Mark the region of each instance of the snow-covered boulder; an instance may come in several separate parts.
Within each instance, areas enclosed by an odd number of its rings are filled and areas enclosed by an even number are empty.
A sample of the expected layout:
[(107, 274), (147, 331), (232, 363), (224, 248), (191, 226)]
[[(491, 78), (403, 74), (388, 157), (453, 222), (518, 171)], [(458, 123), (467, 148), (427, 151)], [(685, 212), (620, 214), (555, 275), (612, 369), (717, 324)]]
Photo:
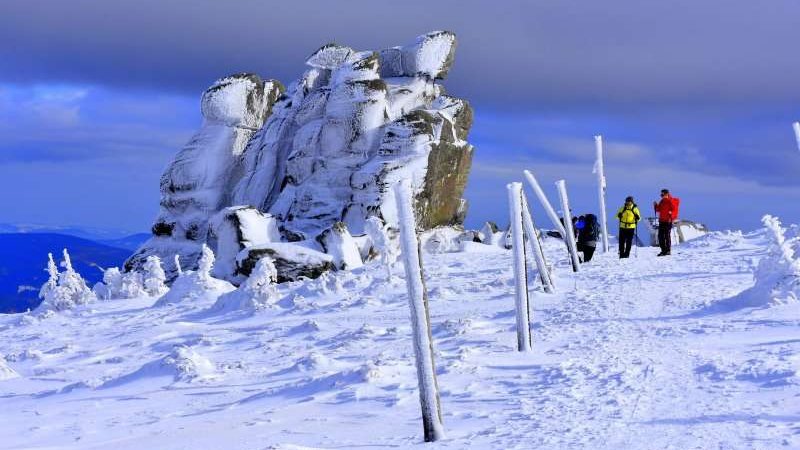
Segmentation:
[[(194, 270), (203, 242), (212, 245), (219, 253), (218, 275), (230, 277), (231, 255), (240, 242), (226, 238), (225, 243), (239, 242), (229, 248), (221, 244), (223, 232), (209, 231), (209, 218), (228, 207), (245, 204), (272, 216), (285, 241), (311, 240), (342, 221), (353, 235), (364, 234), (366, 218), (378, 216), (390, 227), (397, 228), (397, 211), (389, 188), (402, 179), (410, 179), (415, 196), (415, 208), (420, 230), (463, 223), (467, 205), (462, 196), (471, 164), (473, 148), (466, 140), (474, 116), (468, 102), (448, 95), (434, 80), (444, 78), (453, 63), (456, 41), (454, 33), (438, 31), (422, 35), (409, 45), (380, 51), (359, 51), (337, 44), (326, 44), (306, 59), (307, 70), (279, 96), (281, 88), (277, 82), (264, 82), (252, 75), (239, 75), (221, 79), (202, 96), (203, 127), (178, 155), (162, 177), (161, 213), (153, 228), (153, 237), (126, 262), (126, 271), (139, 268), (147, 256), (158, 255), (164, 262), (168, 279), (176, 276), (172, 256), (179, 253), (186, 269)], [(281, 263), (276, 260), (279, 273), (283, 273)]]
[[(204, 121), (200, 129), (179, 153), (163, 174), (161, 180), (161, 207), (159, 215), (152, 229), (154, 238), (145, 243), (126, 263), (126, 270), (139, 269), (148, 256), (155, 255), (167, 262), (172, 256), (172, 246), (165, 246), (159, 237), (164, 237), (171, 241), (183, 241), (185, 247), (195, 247), (185, 250), (199, 257), (199, 246), (207, 240), (207, 221), (212, 214), (229, 204), (231, 189), (242, 175), (242, 157), (245, 147), (253, 135), (262, 125), (271, 112), (272, 107), (284, 88), (279, 82), (272, 80), (265, 81), (252, 74), (238, 74), (219, 79), (205, 91), (200, 102)], [(174, 272), (174, 267), (167, 267), (167, 273)]]
[(236, 258), (240, 251), (250, 246), (272, 242), (281, 242), (281, 237), (276, 220), (270, 214), (265, 214), (253, 207), (241, 206), (226, 207), (210, 219), (210, 225), (212, 246), (216, 247), (216, 259), (214, 267), (214, 276), (218, 278), (232, 280), (236, 271)]
[(342, 222), (336, 222), (330, 229), (326, 230), (317, 237), (317, 240), (323, 248), (325, 252), (333, 258), (333, 262), (337, 269), (344, 270), (348, 270), (361, 267), (363, 263), (360, 250), (356, 242), (350, 234), (346, 225)]
[(269, 257), (273, 262), (277, 270), (277, 276), (278, 282), (297, 280), (302, 277), (309, 278), (317, 278), (323, 273), (334, 268), (333, 258), (329, 255), (297, 243), (268, 243), (247, 248), (241, 251), (237, 258), (237, 274), (244, 277), (250, 276), (258, 261), (264, 257)]
[(445, 78), (454, 61), (456, 45), (457, 43), (455, 34), (447, 31), (434, 31), (418, 37), (414, 44), (402, 47), (394, 47), (380, 52), (382, 76), (387, 77), (416, 76), (424, 76), (436, 79), (441, 79)]

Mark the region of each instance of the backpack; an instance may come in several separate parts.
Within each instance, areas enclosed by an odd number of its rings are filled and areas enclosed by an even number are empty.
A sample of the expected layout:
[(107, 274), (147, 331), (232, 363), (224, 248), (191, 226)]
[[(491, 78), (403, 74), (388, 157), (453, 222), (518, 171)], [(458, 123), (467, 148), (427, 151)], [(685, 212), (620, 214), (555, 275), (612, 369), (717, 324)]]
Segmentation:
[(678, 220), (679, 216), (680, 198), (676, 197), (671, 197), (672, 206), (673, 208), (673, 212), (672, 219), (673, 221)]
[(580, 230), (580, 234), (579, 239), (581, 242), (596, 241), (598, 240), (599, 232), (599, 227), (597, 223), (596, 217), (592, 214), (585, 215), (585, 226)]

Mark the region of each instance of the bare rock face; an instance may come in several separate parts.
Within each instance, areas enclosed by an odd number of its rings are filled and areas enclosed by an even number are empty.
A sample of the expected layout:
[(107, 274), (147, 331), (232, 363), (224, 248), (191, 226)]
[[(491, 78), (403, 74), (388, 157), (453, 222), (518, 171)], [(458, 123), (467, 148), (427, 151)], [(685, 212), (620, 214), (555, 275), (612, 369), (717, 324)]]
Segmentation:
[(467, 101), (447, 95), (436, 80), (445, 78), (453, 64), (456, 45), (455, 34), (441, 30), (418, 37), (412, 44), (378, 51), (359, 51), (337, 44), (326, 44), (307, 58), (307, 71), (278, 97), (283, 88), (275, 81), (262, 82), (253, 75), (239, 75), (221, 79), (203, 95), (202, 107), (205, 120), (203, 127), (179, 154), (162, 179), (162, 210), (153, 230), (154, 238), (127, 262), (133, 267), (147, 254), (159, 253), (155, 245), (166, 241), (185, 241), (199, 245), (209, 240), (208, 221), (210, 216), (231, 205), (248, 205), (275, 218), (285, 241), (312, 240), (341, 222), (348, 233), (363, 234), (365, 221), (375, 215), (392, 227), (397, 227), (397, 213), (390, 187), (402, 179), (410, 179), (416, 194), (416, 211), (421, 229), (462, 224), (467, 206), (462, 198), (474, 150), (466, 140), (474, 115)]

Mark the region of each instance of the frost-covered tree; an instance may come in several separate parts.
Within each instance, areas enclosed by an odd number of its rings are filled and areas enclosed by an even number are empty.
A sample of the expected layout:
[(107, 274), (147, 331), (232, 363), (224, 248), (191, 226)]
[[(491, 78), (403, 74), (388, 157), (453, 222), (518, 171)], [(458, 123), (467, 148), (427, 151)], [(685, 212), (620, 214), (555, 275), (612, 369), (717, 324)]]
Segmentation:
[(207, 282), (212, 278), (211, 273), (215, 260), (215, 256), (212, 250), (205, 244), (203, 244), (201, 257), (198, 262), (197, 274), (200, 281)]
[(373, 248), (380, 256), (381, 264), (385, 266), (387, 271), (387, 280), (391, 278), (391, 268), (397, 259), (398, 252), (388, 235), (388, 228), (379, 217), (371, 216), (365, 223), (365, 231), (369, 236), (373, 244)]
[(261, 310), (275, 304), (279, 299), (279, 295), (275, 285), (277, 281), (277, 270), (271, 258), (266, 257), (259, 259), (250, 275), (245, 281), (237, 290), (221, 296), (212, 308), (216, 310), (229, 311), (239, 310), (252, 311)]
[[(80, 275), (73, 268), (68, 251), (64, 248), (63, 253), (64, 260), (61, 263), (65, 270), (57, 275), (58, 279), (56, 287), (48, 290), (43, 286), (42, 290), (46, 292), (40, 308), (55, 310), (62, 310), (74, 308), (76, 306), (86, 304), (97, 299), (95, 295)], [(48, 270), (50, 274), (57, 273), (58, 270), (48, 264)], [(50, 283), (49, 279), (45, 284)]]
[(165, 283), (166, 281), (166, 275), (161, 265), (160, 258), (154, 255), (148, 256), (143, 266), (143, 285), (146, 293), (151, 296), (159, 296), (164, 294), (168, 289)]
[(120, 282), (119, 297), (122, 298), (133, 298), (140, 297), (147, 294), (144, 288), (141, 272), (131, 271), (122, 275)]
[(116, 266), (103, 270), (103, 278), (102, 282), (99, 282), (94, 285), (93, 290), (98, 298), (106, 300), (113, 298), (119, 298), (120, 296), (122, 280), (122, 275), (120, 271)]
[(178, 254), (174, 254), (174, 262), (176, 270), (178, 276), (183, 275), (183, 272), (182, 267), (180, 262), (180, 258)]
[(59, 273), (55, 262), (53, 258), (52, 253), (48, 253), (48, 266), (46, 270), (49, 276), (48, 279), (42, 286), (39, 293), (39, 297), (42, 301), (55, 290), (57, 286)]

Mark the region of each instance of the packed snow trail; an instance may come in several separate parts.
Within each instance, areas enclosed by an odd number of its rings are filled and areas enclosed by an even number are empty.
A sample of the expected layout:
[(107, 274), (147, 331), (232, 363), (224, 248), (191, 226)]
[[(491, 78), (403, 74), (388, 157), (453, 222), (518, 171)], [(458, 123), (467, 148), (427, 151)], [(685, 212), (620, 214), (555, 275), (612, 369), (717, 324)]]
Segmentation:
[(767, 246), (765, 234), (715, 233), (675, 248), (671, 257), (655, 258), (656, 248), (639, 248), (637, 257), (624, 260), (600, 252), (574, 275), (562, 242), (551, 238), (543, 241), (549, 263), (556, 262), (557, 295), (531, 290), (533, 352), (517, 353), (511, 252), (482, 244), (467, 245), (465, 252), (424, 255), (446, 440), (423, 444), (405, 289), (398, 266), (393, 281), (387, 284), (385, 269), (374, 262), (354, 271), (336, 273), (319, 280), (279, 285), (279, 301), (264, 311), (221, 313), (210, 310), (217, 294), (211, 292), (187, 302), (152, 308), (155, 298), (107, 301), (41, 318), (23, 315), (0, 317), (0, 406), (3, 412), (1, 448), (176, 448), (289, 449), (307, 448), (688, 449), (750, 449), (800, 448), (800, 305), (796, 302), (752, 308), (737, 295), (753, 285), (753, 268)]

